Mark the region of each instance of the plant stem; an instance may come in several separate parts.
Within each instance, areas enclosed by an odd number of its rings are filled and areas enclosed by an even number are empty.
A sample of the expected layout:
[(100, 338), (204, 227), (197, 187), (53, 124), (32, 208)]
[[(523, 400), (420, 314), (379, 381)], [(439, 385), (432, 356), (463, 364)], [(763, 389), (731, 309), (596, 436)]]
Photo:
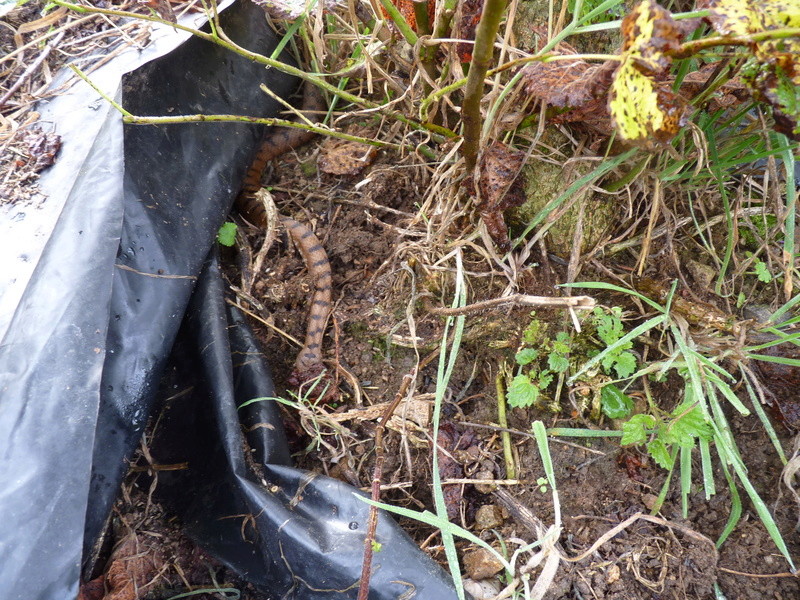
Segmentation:
[(506, 479), (516, 479), (517, 475), (513, 455), (510, 436), (508, 430), (508, 425), (506, 413), (505, 383), (506, 377), (507, 367), (504, 363), (495, 380), (498, 406), (498, 424), (507, 431), (501, 431), (501, 437), (503, 449), (505, 466), (506, 469), (505, 474)]
[(705, 49), (716, 46), (726, 46), (730, 45), (749, 46), (762, 41), (792, 38), (800, 38), (800, 28), (784, 28), (768, 30), (750, 34), (745, 36), (721, 36), (689, 41), (683, 44), (675, 51), (668, 54), (673, 58), (677, 59), (690, 57)]
[[(383, 435), (388, 422), (398, 405), (406, 396), (410, 385), (416, 377), (416, 373), (405, 375), (398, 391), (393, 401), (389, 404), (377, 426), (375, 434), (375, 463), (371, 488), (371, 499), (376, 503), (380, 501), (380, 490), (383, 466), (385, 459), (385, 449), (383, 443)], [(369, 593), (369, 585), (371, 569), (378, 515), (378, 508), (376, 504), (371, 504), (367, 529), (364, 541), (364, 551), (358, 596), (357, 600), (367, 600)]]
[(417, 25), (417, 33), (420, 35), (430, 35), (431, 31), (431, 24), (428, 17), (428, 0), (413, 0), (414, 12)]
[(299, 68), (264, 56), (246, 49), (222, 37), (211, 34), (179, 24), (168, 23), (159, 17), (123, 11), (104, 9), (73, 4), (62, 0), (54, 0), (54, 4), (66, 7), (81, 13), (101, 14), (149, 21), (168, 25), (174, 28), (191, 34), (201, 39), (218, 45), (248, 59), (307, 81), (328, 92), (345, 100), (362, 107), (376, 109), (416, 130), (426, 130), (432, 133), (432, 138), (437, 142), (442, 142), (446, 139), (458, 137), (455, 133), (443, 127), (427, 123), (423, 123), (410, 119), (399, 113), (385, 109), (382, 105), (349, 93), (329, 83), (319, 76), (310, 74)]
[(418, 37), (414, 31), (394, 4), (392, 4), (391, 0), (379, 0), (380, 4), (383, 9), (393, 22), (406, 41), (413, 47), (417, 43)]
[(464, 99), (462, 104), (463, 140), (462, 151), (468, 176), (470, 177), (476, 165), (480, 144), (481, 122), (480, 104), (483, 94), (484, 80), (493, 56), (494, 42), (501, 20), (506, 8), (506, 0), (485, 0), (483, 11), (476, 33), (472, 59), (465, 89)]

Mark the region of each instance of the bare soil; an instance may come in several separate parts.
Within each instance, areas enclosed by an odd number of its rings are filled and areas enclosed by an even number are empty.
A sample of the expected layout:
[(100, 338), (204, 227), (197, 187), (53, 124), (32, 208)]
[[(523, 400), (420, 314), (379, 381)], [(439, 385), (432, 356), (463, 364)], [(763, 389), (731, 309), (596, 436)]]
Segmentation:
[[(342, 371), (340, 404), (325, 410), (342, 412), (353, 408), (356, 401), (366, 405), (391, 401), (403, 376), (439, 349), (444, 319), (427, 311), (434, 306), (446, 306), (452, 289), (446, 279), (416, 263), (412, 216), (429, 181), (424, 169), (402, 168), (397, 157), (385, 154), (356, 177), (337, 177), (308, 172), (316, 151), (313, 143), (300, 151), (301, 168), (293, 155), (280, 160), (270, 181), (281, 213), (313, 222), (333, 265), (336, 306), (326, 342), (327, 364)], [(732, 501), (720, 466), (716, 468), (717, 494), (707, 500), (698, 481), (689, 499), (688, 518), (682, 518), (679, 484), (675, 476), (660, 514), (664, 523), (638, 520), (577, 563), (563, 563), (547, 598), (609, 598), (630, 600), (660, 598), (714, 598), (715, 583), (727, 599), (800, 598), (800, 580), (787, 574), (788, 568), (742, 490), (743, 518), (718, 552), (714, 544), (728, 521)], [(639, 513), (647, 515), (665, 480), (665, 471), (637, 449), (621, 449), (616, 440), (580, 441), (556, 438), (550, 442), (563, 520), (560, 548), (566, 556), (579, 556), (614, 526)], [(460, 357), (444, 404), (444, 424), (467, 442), (452, 452), (458, 478), (506, 478), (497, 424), (495, 378), (501, 361), (511, 359), (529, 319), (529, 308), (504, 309), (468, 315)], [(537, 534), (523, 515), (526, 508), (547, 525), (555, 518), (551, 493), (541, 491), (536, 480), (545, 474), (529, 425), (538, 418), (555, 427), (613, 427), (613, 423), (593, 422), (564, 404), (560, 413), (514, 409), (509, 416), (519, 484), (503, 486), (504, 494), (469, 484), (459, 486), (453, 502), (455, 521), (497, 546), (497, 539), (535, 541)], [(772, 512), (795, 560), (800, 556), (800, 540), (796, 535), (797, 507), (791, 497), (781, 493), (781, 464), (758, 419), (728, 414), (754, 484)], [(385, 499), (414, 509), (433, 509), (430, 487), (431, 449), (419, 439), (430, 439), (430, 432), (392, 432), (386, 440)], [(302, 339), (304, 303), (312, 284), (304, 279), (302, 260), (286, 245), (275, 253), (257, 287), (273, 324)], [(374, 421), (350, 421), (351, 439), (339, 438), (336, 449), (304, 454), (310, 435), (301, 433), (295, 443), (299, 465), (368, 488), (374, 464)], [(279, 384), (291, 371), (294, 347), (270, 328), (256, 325)], [(564, 281), (564, 268), (555, 260), (524, 273), (519, 293), (552, 294), (552, 281)], [(403, 522), (428, 552), (445, 564), (443, 550), (431, 529), (410, 520)], [(494, 296), (501, 290), (502, 282), (488, 275), (470, 279), (471, 302)], [(416, 398), (430, 398), (435, 388), (437, 361), (433, 359), (419, 372)], [(660, 405), (668, 410), (681, 401), (682, 387), (670, 380), (653, 388)], [(486, 504), (499, 507), (503, 523), (490, 531), (476, 527), (475, 513)], [(776, 427), (786, 451), (791, 447), (792, 434), (778, 420)], [(481, 271), (482, 258), (466, 251), (467, 270)], [(412, 347), (406, 311), (413, 313), (417, 350)], [(536, 316), (561, 323), (564, 315), (539, 311)], [(295, 415), (286, 413), (292, 431), (303, 431)], [(619, 297), (597, 297), (611, 305), (625, 301)], [(356, 396), (350, 384), (358, 380), (363, 394)], [(700, 473), (699, 459), (695, 459), (694, 474)], [(402, 212), (384, 211), (382, 205)]]

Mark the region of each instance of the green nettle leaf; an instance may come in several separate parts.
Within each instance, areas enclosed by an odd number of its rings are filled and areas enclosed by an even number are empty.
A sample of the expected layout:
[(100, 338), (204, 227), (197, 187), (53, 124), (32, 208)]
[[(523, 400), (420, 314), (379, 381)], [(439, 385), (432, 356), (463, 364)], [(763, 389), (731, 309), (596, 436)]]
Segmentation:
[(218, 243), (224, 246), (229, 247), (234, 246), (237, 229), (237, 224), (230, 222), (225, 222), (220, 228), (217, 235), (217, 239)]
[(528, 364), (532, 362), (538, 358), (539, 352), (538, 350), (531, 348), (524, 348), (515, 355), (515, 360), (519, 365), (523, 366)]
[(621, 439), (621, 446), (632, 445), (643, 443), (648, 437), (647, 429), (651, 429), (655, 426), (656, 420), (652, 415), (643, 414), (639, 414), (631, 417), (627, 422), (622, 425), (623, 435)]
[(608, 384), (601, 389), (601, 408), (604, 414), (610, 418), (614, 419), (627, 417), (633, 409), (633, 400), (616, 386), (612, 384)]
[(569, 367), (569, 359), (562, 355), (555, 352), (553, 352), (548, 355), (548, 365), (551, 370), (557, 373), (562, 373), (567, 371)]
[(538, 398), (539, 394), (539, 388), (533, 384), (527, 375), (523, 374), (518, 374), (512, 381), (509, 387), (507, 397), (507, 402), (510, 406), (520, 408), (528, 407), (534, 404)]
[(617, 315), (617, 311), (609, 315), (600, 313), (598, 316), (598, 324), (597, 329), (598, 335), (606, 345), (611, 345), (620, 339), (623, 335), (624, 329)]
[(777, 82), (775, 92), (779, 105), (784, 112), (795, 115), (800, 111), (800, 91), (790, 76), (778, 66), (775, 71)]
[(634, 354), (625, 350), (617, 356), (614, 366), (614, 368), (619, 378), (626, 378), (635, 372), (636, 368), (636, 358)]
[[(540, 344), (542, 342), (543, 334), (543, 326), (542, 322), (534, 319), (531, 322), (525, 330), (523, 334), (523, 339), (525, 343), (532, 346)], [(531, 312), (531, 317), (534, 317), (535, 312)]]
[(713, 431), (699, 407), (695, 406), (689, 410), (690, 405), (684, 403), (678, 406), (672, 413), (674, 419), (669, 425), (663, 438), (666, 443), (676, 443), (684, 447), (693, 447), (695, 438), (710, 440), (713, 438)]
[(570, 350), (571, 341), (571, 336), (566, 332), (561, 331), (557, 333), (556, 338), (553, 343), (553, 351), (558, 354), (565, 355), (569, 354)]
[(671, 465), (671, 457), (667, 448), (663, 441), (659, 437), (647, 444), (648, 451), (658, 465), (665, 469), (669, 469)]
[(539, 389), (542, 390), (546, 389), (552, 382), (554, 378), (554, 374), (552, 372), (545, 370), (540, 373), (537, 380)]

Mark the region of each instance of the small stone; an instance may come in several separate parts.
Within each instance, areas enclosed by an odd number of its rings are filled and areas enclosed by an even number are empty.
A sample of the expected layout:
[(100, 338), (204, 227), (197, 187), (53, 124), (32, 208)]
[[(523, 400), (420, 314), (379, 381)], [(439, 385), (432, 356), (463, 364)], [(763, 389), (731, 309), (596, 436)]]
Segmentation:
[(479, 548), (468, 552), (464, 556), (464, 565), (466, 573), (469, 577), (475, 580), (480, 580), (489, 578), (499, 572), (504, 568), (502, 563), (490, 552), (484, 548)]
[[(490, 494), (496, 490), (496, 484), (475, 484), (475, 488), (479, 493), (486, 494)], [(482, 470), (475, 475), (475, 479), (491, 481), (495, 479), (492, 471)]]
[(497, 596), (500, 592), (500, 585), (495, 581), (483, 580), (485, 581), (477, 581), (467, 578), (466, 577), (463, 581), (464, 590), (470, 594), (475, 600), (489, 600)]
[(501, 508), (495, 505), (483, 505), (476, 510), (475, 519), (475, 527), (479, 530), (498, 529), (503, 523), (503, 516)]
[(609, 586), (619, 580), (621, 572), (620, 567), (616, 564), (612, 564), (608, 569), (606, 575), (606, 582)]

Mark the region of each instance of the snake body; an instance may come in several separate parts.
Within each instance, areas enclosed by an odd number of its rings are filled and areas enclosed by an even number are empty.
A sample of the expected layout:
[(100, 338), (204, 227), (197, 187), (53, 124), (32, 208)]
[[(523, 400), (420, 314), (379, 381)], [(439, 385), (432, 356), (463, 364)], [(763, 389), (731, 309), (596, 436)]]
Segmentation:
[[(332, 273), (327, 255), (320, 241), (309, 227), (293, 219), (284, 217), (280, 221), (297, 247), (314, 282), (314, 288), (304, 344), (296, 360), (294, 369), (289, 379), (289, 384), (299, 386), (318, 376), (324, 369), (321, 352), (326, 323), (331, 311), (331, 289)], [(276, 157), (307, 142), (314, 137), (314, 133), (303, 129), (289, 128), (279, 128), (270, 132), (262, 142), (246, 174), (242, 191), (237, 200), (238, 211), (251, 223), (262, 228), (269, 227), (265, 205), (255, 196), (261, 186), (261, 178), (268, 164)], [(315, 86), (307, 83), (304, 88), (302, 112), (310, 111), (305, 116), (311, 120), (325, 108), (324, 100)]]

